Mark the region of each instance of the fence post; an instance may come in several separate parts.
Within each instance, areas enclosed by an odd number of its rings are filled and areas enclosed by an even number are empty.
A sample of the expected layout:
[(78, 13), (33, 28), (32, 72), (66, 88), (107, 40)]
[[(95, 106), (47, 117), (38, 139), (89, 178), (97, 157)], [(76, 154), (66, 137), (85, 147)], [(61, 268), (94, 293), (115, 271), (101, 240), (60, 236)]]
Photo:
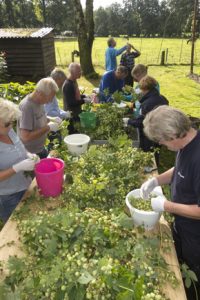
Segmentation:
[(71, 52), (71, 61), (74, 62), (74, 52)]
[(167, 65), (168, 57), (168, 48), (166, 48), (166, 51), (165, 62)]
[(165, 65), (165, 53), (164, 49), (161, 53), (161, 58), (160, 65), (163, 65), (161, 66)]

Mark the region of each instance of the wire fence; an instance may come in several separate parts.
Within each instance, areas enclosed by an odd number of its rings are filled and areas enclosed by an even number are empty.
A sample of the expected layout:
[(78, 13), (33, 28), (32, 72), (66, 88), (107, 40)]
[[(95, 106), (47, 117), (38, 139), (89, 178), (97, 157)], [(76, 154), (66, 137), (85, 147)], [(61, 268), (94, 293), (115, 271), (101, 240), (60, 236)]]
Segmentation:
[[(174, 39), (144, 38), (130, 38), (128, 42), (132, 44), (137, 49), (141, 52), (141, 56), (135, 59), (135, 63), (141, 63), (147, 65), (161, 65), (162, 57), (164, 60), (164, 64), (175, 65), (189, 65), (191, 58), (191, 42), (187, 43), (187, 39)], [(78, 50), (78, 46), (77, 39), (69, 39), (67, 40), (59, 40), (55, 41), (56, 59), (57, 65), (66, 66), (73, 60), (71, 54), (74, 50)], [(105, 50), (107, 47), (107, 38), (95, 38), (93, 46), (93, 65), (104, 69), (105, 59)], [(198, 39), (195, 44), (194, 64), (199, 65), (200, 63), (200, 42)], [(116, 48), (118, 49), (124, 46), (127, 42), (127, 40), (123, 38), (116, 38), (117, 44)], [(118, 56), (118, 64), (120, 60), (120, 56)], [(76, 59), (78, 62), (79, 58)]]

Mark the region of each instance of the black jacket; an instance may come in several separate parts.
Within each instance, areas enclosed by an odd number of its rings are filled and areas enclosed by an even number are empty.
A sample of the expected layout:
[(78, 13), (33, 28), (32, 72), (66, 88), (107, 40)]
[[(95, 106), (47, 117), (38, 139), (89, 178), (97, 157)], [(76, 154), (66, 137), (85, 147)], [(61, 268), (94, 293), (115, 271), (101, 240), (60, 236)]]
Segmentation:
[(141, 105), (140, 110), (140, 114), (137, 118), (132, 120), (131, 118), (128, 123), (128, 124), (133, 126), (139, 129), (140, 144), (140, 148), (145, 152), (150, 151), (153, 149), (151, 148), (159, 147), (159, 145), (151, 141), (144, 135), (143, 128), (143, 121), (147, 113), (151, 111), (157, 107), (163, 105), (168, 105), (169, 103), (167, 99), (164, 96), (160, 95), (157, 89), (153, 89), (141, 98), (140, 103)]

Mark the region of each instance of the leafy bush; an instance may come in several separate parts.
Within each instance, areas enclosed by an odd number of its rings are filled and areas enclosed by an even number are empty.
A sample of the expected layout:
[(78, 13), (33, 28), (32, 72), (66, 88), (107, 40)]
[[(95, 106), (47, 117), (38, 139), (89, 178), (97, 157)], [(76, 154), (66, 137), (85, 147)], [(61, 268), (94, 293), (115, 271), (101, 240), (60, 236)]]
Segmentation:
[(6, 54), (4, 52), (0, 52), (0, 82), (6, 82), (8, 78), (7, 64), (6, 61)]
[(137, 230), (133, 228), (131, 220), (119, 210), (111, 210), (107, 212), (89, 208), (82, 212), (72, 206), (66, 209), (62, 209), (53, 214), (44, 213), (40, 211), (36, 217), (29, 217), (26, 221), (22, 221), (20, 225), (21, 236), (27, 253), (26, 260), (13, 257), (9, 259), (9, 267), (10, 273), (4, 283), (4, 289), (0, 288), (1, 299), (7, 299), (6, 295), (14, 296), (18, 295), (20, 300), (36, 300), (40, 299), (47, 300), (61, 300), (112, 299), (122, 300), (127, 299), (148, 300), (167, 300), (160, 289), (169, 281), (174, 288), (178, 283), (173, 273), (169, 271), (168, 267), (165, 261), (157, 250), (161, 246), (166, 253), (169, 246), (169, 240), (165, 239), (164, 245), (159, 238), (138, 236)]
[(22, 84), (16, 82), (12, 82), (4, 84), (0, 84), (0, 97), (7, 99), (17, 104), (22, 100), (25, 96), (33, 91), (35, 87), (35, 83), (27, 81), (24, 85), (20, 85)]

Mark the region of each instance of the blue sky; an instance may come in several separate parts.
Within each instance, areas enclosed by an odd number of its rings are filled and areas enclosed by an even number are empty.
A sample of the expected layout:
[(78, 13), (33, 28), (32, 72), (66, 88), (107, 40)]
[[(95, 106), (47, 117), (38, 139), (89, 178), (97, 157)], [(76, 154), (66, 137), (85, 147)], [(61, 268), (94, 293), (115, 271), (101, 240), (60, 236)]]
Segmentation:
[[(122, 0), (94, 0), (94, 9), (95, 11), (98, 7), (103, 6), (101, 7), (106, 7), (110, 5), (115, 2), (117, 2), (121, 4), (122, 2)], [(82, 6), (85, 7), (85, 4), (86, 0), (81, 0)]]

